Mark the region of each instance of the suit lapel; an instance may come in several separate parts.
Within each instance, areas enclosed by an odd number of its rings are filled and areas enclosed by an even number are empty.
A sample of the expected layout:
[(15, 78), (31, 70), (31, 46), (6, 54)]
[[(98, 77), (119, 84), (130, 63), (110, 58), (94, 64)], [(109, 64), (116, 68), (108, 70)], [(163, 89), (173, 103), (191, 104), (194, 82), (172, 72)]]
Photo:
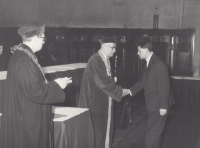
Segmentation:
[(148, 66), (145, 70), (144, 75), (144, 82), (145, 82), (148, 75), (148, 73), (152, 66), (155, 56), (154, 54), (153, 54), (150, 59)]
[(149, 64), (147, 68), (148, 71), (149, 69), (152, 65), (153, 62), (155, 58), (155, 55), (153, 54), (150, 59)]

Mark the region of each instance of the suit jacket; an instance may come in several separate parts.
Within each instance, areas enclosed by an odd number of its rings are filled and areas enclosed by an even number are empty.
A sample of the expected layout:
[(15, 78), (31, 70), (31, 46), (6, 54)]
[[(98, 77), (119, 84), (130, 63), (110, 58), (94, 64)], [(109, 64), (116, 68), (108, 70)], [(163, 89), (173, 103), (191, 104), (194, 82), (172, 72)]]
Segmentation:
[(170, 90), (170, 84), (168, 70), (167, 65), (158, 57), (154, 54), (153, 54), (150, 59), (149, 63), (148, 68), (145, 68), (142, 76), (141, 80), (134, 85), (130, 90), (133, 96), (138, 92), (143, 89), (144, 89), (146, 105), (147, 105), (147, 109), (149, 113), (153, 113), (157, 111), (161, 108), (162, 109), (168, 109), (170, 105), (172, 105), (174, 102), (173, 96)]

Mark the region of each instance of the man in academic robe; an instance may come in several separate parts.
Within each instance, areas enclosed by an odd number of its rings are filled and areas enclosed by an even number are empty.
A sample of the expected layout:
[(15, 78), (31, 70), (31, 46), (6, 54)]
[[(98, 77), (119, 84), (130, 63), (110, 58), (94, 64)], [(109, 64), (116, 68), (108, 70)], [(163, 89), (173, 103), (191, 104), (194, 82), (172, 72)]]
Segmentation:
[(140, 58), (140, 59), (144, 59), (146, 60), (146, 64), (141, 80), (136, 83), (131, 89), (130, 87), (131, 95), (133, 96), (138, 92), (143, 89), (145, 89), (144, 90), (146, 105), (149, 117), (148, 118), (148, 127), (145, 140), (146, 148), (160, 148), (160, 144), (161, 136), (165, 123), (167, 117), (167, 113), (169, 108), (174, 102), (173, 96), (171, 95), (170, 90), (170, 86), (168, 70), (167, 65), (158, 57), (153, 53), (153, 47), (151, 42), (149, 38), (145, 38), (138, 42), (138, 54)]
[(79, 107), (86, 108), (90, 108), (91, 116), (93, 124), (95, 139), (95, 144), (94, 148), (111, 148), (112, 139), (113, 123), (113, 100), (120, 102), (123, 96), (129, 93), (128, 90), (123, 89), (113, 81), (111, 74), (110, 63), (109, 58), (113, 56), (116, 46), (116, 37), (108, 37), (100, 40), (101, 47), (99, 51), (92, 56), (90, 58), (88, 62), (83, 75), (80, 93), (79, 103)]
[(53, 81), (49, 82), (47, 81), (40, 65), (34, 53), (41, 50), (42, 46), (45, 42), (45, 37), (44, 33), (45, 29), (43, 24), (35, 22), (24, 25), (18, 29), (18, 33), (22, 36), (23, 43), (17, 45), (12, 48), (13, 55), (12, 55), (9, 63), (5, 87), (2, 114), (0, 148), (49, 148), (53, 147), (52, 143), (52, 117), (51, 104), (56, 103), (63, 102), (65, 98), (65, 94), (63, 90), (67, 85), (70, 81), (66, 78), (58, 78)]

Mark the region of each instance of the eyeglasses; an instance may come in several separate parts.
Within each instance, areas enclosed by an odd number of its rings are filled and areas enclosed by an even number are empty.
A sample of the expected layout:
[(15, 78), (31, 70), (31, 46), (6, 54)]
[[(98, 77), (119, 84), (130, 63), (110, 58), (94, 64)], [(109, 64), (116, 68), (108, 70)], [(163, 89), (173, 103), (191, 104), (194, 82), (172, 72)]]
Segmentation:
[(116, 47), (113, 47), (105, 45), (106, 46), (111, 48), (112, 49), (116, 49)]
[(39, 37), (44, 39), (43, 40), (45, 43), (47, 39), (46, 37), (45, 37)]

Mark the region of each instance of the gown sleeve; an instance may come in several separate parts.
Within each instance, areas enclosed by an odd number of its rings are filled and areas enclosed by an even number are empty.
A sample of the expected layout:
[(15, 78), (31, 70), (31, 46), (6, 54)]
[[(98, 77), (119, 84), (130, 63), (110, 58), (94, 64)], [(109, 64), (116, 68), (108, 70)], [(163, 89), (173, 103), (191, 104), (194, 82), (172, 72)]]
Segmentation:
[(104, 63), (102, 61), (94, 60), (95, 61), (91, 62), (92, 66), (91, 65), (92, 72), (92, 76), (95, 84), (105, 93), (113, 99), (119, 102), (120, 100), (121, 102), (122, 96), (122, 88), (114, 82), (111, 78), (111, 77), (108, 76), (106, 70)]
[(31, 102), (41, 104), (47, 104), (58, 103), (63, 102), (65, 98), (65, 94), (64, 92), (58, 84), (54, 81), (48, 82), (46, 83), (44, 78), (41, 72), (39, 71), (37, 66), (28, 58), (23, 58), (19, 60), (15, 67), (15, 72), (14, 76), (16, 77), (15, 80), (17, 81), (16, 83), (22, 92), (20, 93), (25, 95), (22, 97), (24, 97), (30, 100)]

